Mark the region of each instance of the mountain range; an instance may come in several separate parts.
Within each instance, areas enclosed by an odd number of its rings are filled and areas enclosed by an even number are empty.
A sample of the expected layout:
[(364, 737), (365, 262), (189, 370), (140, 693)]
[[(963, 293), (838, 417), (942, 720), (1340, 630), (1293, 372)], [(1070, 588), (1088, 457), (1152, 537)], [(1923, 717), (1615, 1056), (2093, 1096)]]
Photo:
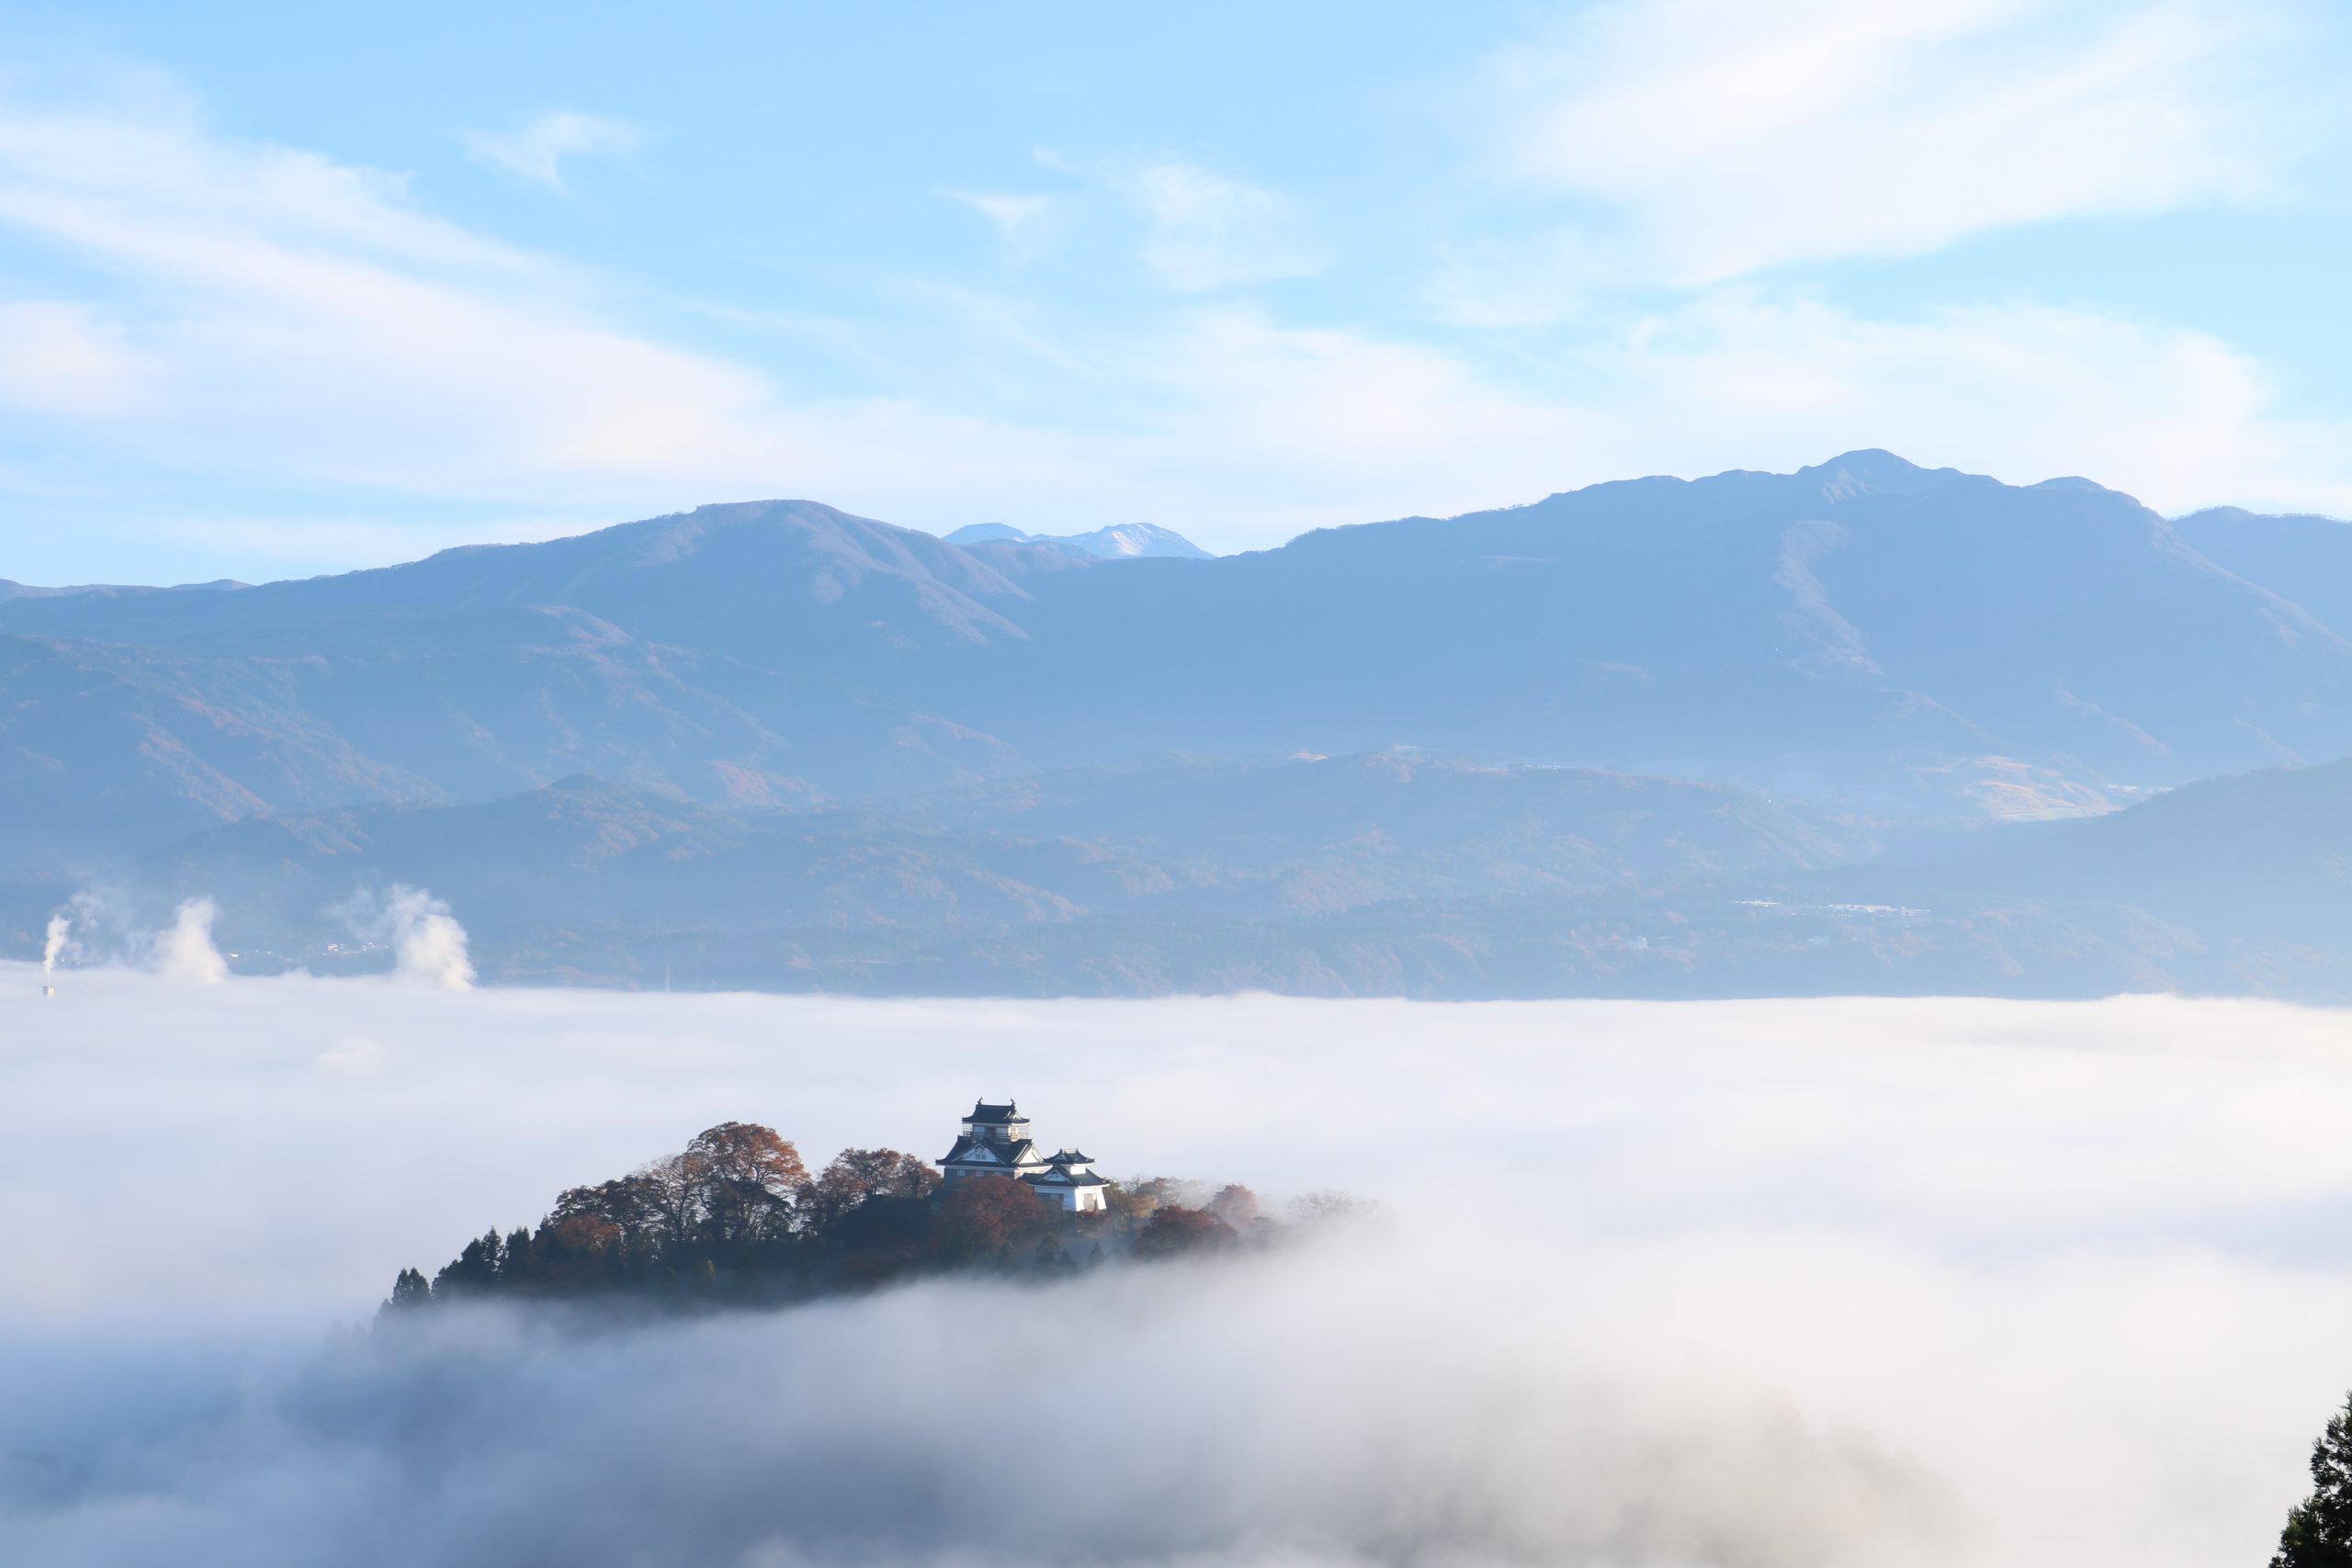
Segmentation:
[[(1797, 472), (1604, 483), (1509, 510), (1316, 531), (1276, 549), (1211, 558), (1164, 529), (1039, 539), (994, 526), (939, 538), (800, 501), (724, 504), (541, 544), (463, 547), (408, 565), (295, 582), (0, 592), (0, 930), (28, 942), (53, 900), (97, 884), (134, 899), (210, 890), (242, 951), (314, 954), (353, 886), (410, 881), (451, 899), (494, 975), (639, 983), (686, 961), (707, 984), (1041, 991), (1275, 988), (1451, 995), (1954, 987), (2064, 994), (2143, 984), (2332, 995), (2352, 932), (2329, 898), (2328, 802), (2345, 799), (2352, 722), (2352, 533), (2332, 520), (2210, 511), (2173, 522), (2083, 479), (2018, 487), (1863, 450)], [(2292, 901), (2255, 890), (2273, 862)], [(2303, 827), (2254, 831), (2294, 802)]]

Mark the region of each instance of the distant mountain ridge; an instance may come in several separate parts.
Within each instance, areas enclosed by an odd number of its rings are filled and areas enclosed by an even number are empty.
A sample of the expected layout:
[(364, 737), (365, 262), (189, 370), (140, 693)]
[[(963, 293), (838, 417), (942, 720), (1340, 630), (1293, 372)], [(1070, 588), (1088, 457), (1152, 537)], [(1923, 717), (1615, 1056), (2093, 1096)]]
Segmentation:
[[(398, 881), (428, 885), (463, 912), (482, 974), (493, 980), (942, 994), (1126, 995), (1259, 988), (1327, 995), (1420, 996), (1955, 994), (2096, 996), (2144, 988), (2270, 992), (2340, 1003), (2352, 990), (2352, 762), (2211, 781), (2099, 819), (1974, 833), (1927, 865), (1889, 862), (1867, 830), (1703, 785), (1560, 770), (1503, 769), (1386, 754), (1253, 765), (1178, 760), (990, 784), (874, 808), (725, 811), (577, 777), (486, 806), (362, 808), (253, 819), (183, 840), (108, 886), (116, 918), (153, 927), (184, 897), (216, 898), (222, 942), (243, 969), (379, 967), (347, 910)], [(0, 882), (0, 920), (34, 926), (66, 889)]]
[(159, 909), (202, 891), (222, 903), (224, 938), (242, 948), (311, 956), (345, 932), (331, 910), (356, 887), (421, 882), (456, 903), (473, 925), (483, 960), (515, 976), (561, 970), (610, 981), (642, 979), (649, 964), (691, 953), (736, 982), (755, 972), (763, 951), (775, 969), (812, 964), (819, 950), (851, 966), (913, 942), (1019, 941), (1045, 927), (1114, 927), (1126, 919), (1317, 918), (1408, 899), (1449, 899), (1487, 887), (1548, 898), (1637, 888), (1660, 877), (1781, 876), (1857, 858), (1854, 833), (1710, 786), (1555, 770), (1498, 770), (1430, 759), (1381, 756), (1253, 765), (1180, 761), (986, 786), (875, 808), (725, 811), (577, 777), (483, 807), (377, 807), (256, 818), (193, 837), (149, 859), (138, 878)]
[(35, 586), (0, 578), (0, 604), (21, 599), (44, 599), (83, 595), (111, 597), (131, 594), (207, 592), (241, 590), (252, 585), (235, 580), (226, 579), (164, 588), (111, 584), (91, 584), (59, 586)]
[[(1243, 556), (1098, 555), (1064, 542), (942, 539), (803, 500), (719, 504), (544, 543), (461, 547), (394, 568), (230, 590), (95, 590), (0, 599), (0, 863), (41, 886), (121, 868), (218, 827), (356, 811), (457, 812), (496, 806), (582, 774), (681, 811), (876, 813), (968, 844), (1021, 835), (1031, 783), (1098, 772), (1159, 795), (1098, 807), (1117, 854), (1166, 869), (1151, 814), (1193, 821), (1191, 853), (1307, 864), (1363, 781), (1344, 772), (1265, 770), (1283, 757), (1427, 757), (1433, 767), (1642, 778), (1787, 814), (1845, 844), (1934, 832), (1939, 823), (2052, 819), (2109, 812), (2204, 778), (2352, 755), (2352, 565), (2342, 524), (2212, 513), (2174, 522), (2079, 478), (2020, 487), (1863, 450), (1793, 473), (1615, 480), (1499, 511), (1328, 528)], [(1397, 859), (1366, 850), (1382, 909), (1442, 897), (1453, 921), (1532, 894), (1464, 860), (1413, 892)], [(1373, 845), (1432, 798), (1475, 816), (1479, 793), (1454, 784), (1383, 802), (1360, 832)], [(1614, 886), (1655, 890), (1704, 874), (1660, 840)], [(1166, 752), (1212, 760), (1231, 777), (1134, 767)], [(1077, 881), (1034, 886), (1111, 919)], [(1234, 824), (1213, 854), (1209, 801)], [(1094, 842), (1078, 825), (1043, 837)]]
[(2178, 518), (2172, 524), (2177, 536), (2199, 554), (2228, 571), (2304, 607), (2333, 628), (2352, 627), (2352, 525), (2311, 514), (2262, 515), (2233, 508), (2214, 508)]
[[(1209, 756), (1360, 751), (1407, 742), (1442, 751), (1709, 780), (1889, 814), (2058, 815), (2108, 807), (2202, 775), (2352, 752), (2352, 642), (2286, 588), (2222, 569), (2131, 498), (2077, 479), (2018, 488), (1865, 451), (1799, 473), (1610, 482), (1506, 511), (1316, 531), (1280, 549), (1227, 558), (1099, 560), (1019, 547), (964, 547), (801, 501), (718, 505), (548, 543), (453, 549), (412, 565), (233, 592), (23, 599), (0, 604), (0, 634), (142, 646), (156, 659), (236, 659), (288, 671), (304, 714), (378, 762), (471, 799), (586, 770), (719, 803), (750, 789), (848, 795), (1174, 750)], [(462, 674), (488, 656), (484, 675), (524, 707), (561, 716), (538, 740), (507, 736), (497, 707), (480, 712), (434, 665)], [(175, 743), (200, 754), (203, 724), (281, 728), (283, 716), (208, 703), (171, 725)], [(118, 729), (125, 766), (151, 737), (125, 717)], [(268, 804), (297, 802), (240, 779)]]

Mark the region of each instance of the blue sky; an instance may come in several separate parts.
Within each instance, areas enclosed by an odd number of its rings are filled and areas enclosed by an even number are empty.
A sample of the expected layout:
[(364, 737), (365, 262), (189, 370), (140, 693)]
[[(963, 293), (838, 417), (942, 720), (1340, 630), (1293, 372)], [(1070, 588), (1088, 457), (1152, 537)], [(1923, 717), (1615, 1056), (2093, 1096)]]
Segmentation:
[(1606, 6), (1358, 4), (1261, 6), (388, 7), (0, 4), (0, 576), (28, 581), (250, 580), (405, 559), (456, 542), (539, 537), (720, 500), (802, 495), (934, 532), (990, 519), (1046, 532), (1145, 520), (1224, 550), (1270, 546), (1312, 525), (1512, 503), (1607, 477), (1795, 466), (1863, 445), (2022, 480), (2082, 472), (2172, 512), (2217, 502), (2352, 514), (2352, 323), (2341, 282), (2352, 225), (2344, 93), (2352, 21), (2340, 6), (2023, 4), (2016, 0), (1630, 0)]

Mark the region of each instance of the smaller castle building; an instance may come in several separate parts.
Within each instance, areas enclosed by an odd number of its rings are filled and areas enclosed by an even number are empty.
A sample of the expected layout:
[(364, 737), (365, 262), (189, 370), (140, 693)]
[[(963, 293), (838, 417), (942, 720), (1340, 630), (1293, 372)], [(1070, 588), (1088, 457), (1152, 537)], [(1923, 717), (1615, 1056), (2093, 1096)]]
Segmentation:
[(980, 1175), (1004, 1175), (1027, 1184), (1043, 1201), (1069, 1213), (1099, 1212), (1105, 1208), (1104, 1190), (1110, 1183), (1095, 1172), (1092, 1157), (1068, 1146), (1050, 1156), (1041, 1155), (1028, 1132), (1028, 1120), (1012, 1100), (1000, 1105), (979, 1100), (963, 1121), (956, 1143), (939, 1163), (946, 1186)]

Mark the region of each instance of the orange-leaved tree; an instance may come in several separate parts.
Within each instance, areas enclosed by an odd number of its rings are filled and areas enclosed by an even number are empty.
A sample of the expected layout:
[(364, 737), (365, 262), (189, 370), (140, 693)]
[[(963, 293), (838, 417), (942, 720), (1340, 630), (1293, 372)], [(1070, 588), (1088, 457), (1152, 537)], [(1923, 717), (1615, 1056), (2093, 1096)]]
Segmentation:
[(796, 1227), (795, 1201), (808, 1182), (808, 1172), (796, 1146), (768, 1127), (729, 1121), (695, 1135), (681, 1157), (693, 1189), (694, 1224), (704, 1238), (716, 1243), (782, 1239)]
[(844, 1148), (815, 1179), (801, 1189), (797, 1201), (803, 1228), (821, 1236), (841, 1219), (874, 1198), (922, 1199), (936, 1190), (941, 1179), (932, 1168), (917, 1156), (888, 1148)]
[(1208, 1212), (1236, 1231), (1247, 1231), (1259, 1217), (1260, 1206), (1255, 1195), (1248, 1187), (1238, 1184), (1228, 1184), (1218, 1190), (1205, 1206)]
[(1007, 1176), (985, 1175), (967, 1179), (951, 1186), (933, 1221), (933, 1237), (943, 1256), (952, 1260), (966, 1261), (993, 1258), (1010, 1252), (1017, 1255), (1035, 1246), (1048, 1225), (1045, 1202), (1026, 1184)]
[(1237, 1240), (1235, 1230), (1207, 1210), (1165, 1207), (1156, 1210), (1145, 1223), (1133, 1246), (1133, 1255), (1139, 1258), (1164, 1258), (1191, 1253), (1219, 1250), (1231, 1246)]

